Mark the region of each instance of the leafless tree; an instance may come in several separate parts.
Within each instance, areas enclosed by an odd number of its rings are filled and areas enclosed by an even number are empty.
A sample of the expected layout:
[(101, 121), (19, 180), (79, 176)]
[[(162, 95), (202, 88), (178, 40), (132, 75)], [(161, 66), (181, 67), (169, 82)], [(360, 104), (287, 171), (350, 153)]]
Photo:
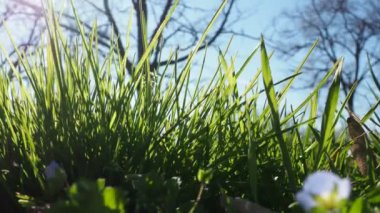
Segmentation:
[[(280, 37), (277, 42), (278, 49), (286, 56), (293, 56), (311, 47), (312, 43), (318, 38), (320, 41), (309, 61), (309, 65), (305, 67), (309, 74), (304, 75), (308, 87), (314, 86), (323, 76), (339, 58), (343, 56), (345, 63), (342, 78), (342, 86), (343, 90), (346, 95), (353, 86), (356, 81), (358, 85), (363, 84), (368, 72), (367, 54), (370, 56), (372, 66), (376, 67), (380, 62), (380, 1), (376, 0), (309, 0), (292, 11), (285, 12), (278, 21), (283, 27), (278, 28)], [(354, 101), (357, 93), (355, 90), (348, 102), (348, 106), (354, 110)]]
[[(119, 52), (122, 58), (127, 54), (126, 68), (129, 74), (132, 74), (134, 66), (142, 56), (145, 50), (147, 44), (144, 43), (144, 38), (149, 43), (164, 20), (175, 0), (129, 0), (125, 1), (111, 0), (75, 0), (75, 6), (78, 12), (81, 24), (83, 25), (87, 34), (91, 31), (94, 20), (97, 20), (98, 36), (98, 42), (101, 49), (105, 52), (109, 51), (110, 45), (111, 34), (113, 34), (118, 48), (113, 50)], [(194, 1), (188, 1), (180, 0), (179, 4), (160, 39), (160, 45), (152, 53), (152, 57), (150, 61), (150, 67), (152, 71), (157, 71), (157, 68), (168, 63), (175, 63), (167, 58), (160, 58), (161, 52), (168, 53), (170, 49), (178, 51), (178, 62), (185, 61), (192, 48), (197, 42), (203, 30), (207, 24), (213, 12), (222, 1), (205, 4), (210, 6), (206, 7)], [(17, 44), (19, 48), (27, 48), (34, 47), (39, 41), (41, 31), (45, 28), (44, 13), (43, 7), (39, 0), (6, 0), (5, 6), (1, 12), (1, 17), (9, 22), (15, 21), (23, 22), (27, 37), (21, 38)], [(224, 35), (234, 33), (231, 26), (235, 24), (241, 18), (241, 13), (239, 9), (236, 5), (237, 0), (229, 0), (221, 16), (203, 44), (200, 49), (204, 49), (207, 46), (214, 45), (219, 38)], [(74, 37), (79, 35), (79, 31), (75, 23), (75, 17), (70, 9), (66, 9), (60, 16), (60, 25), (69, 35)], [(133, 13), (133, 29), (130, 35), (132, 48), (137, 51), (135, 55), (131, 52), (127, 53), (125, 44), (128, 22), (130, 18)], [(54, 1), (58, 4), (67, 1)], [(57, 13), (61, 11), (56, 6)], [(18, 63), (17, 57), (14, 64)], [(161, 54), (165, 56), (170, 54)], [(0, 23), (0, 31), (2, 26)], [(10, 54), (14, 54), (13, 50)]]

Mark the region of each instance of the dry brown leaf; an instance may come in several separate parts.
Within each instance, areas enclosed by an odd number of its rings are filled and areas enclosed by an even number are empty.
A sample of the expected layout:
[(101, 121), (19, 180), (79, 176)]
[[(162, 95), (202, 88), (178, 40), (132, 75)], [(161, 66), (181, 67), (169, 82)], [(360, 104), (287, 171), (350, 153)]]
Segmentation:
[(348, 129), (349, 134), (352, 140), (353, 140), (353, 144), (350, 149), (353, 155), (353, 157), (356, 161), (360, 172), (363, 175), (367, 175), (367, 158), (366, 137), (366, 133), (361, 124), (360, 125), (360, 120), (353, 113), (353, 112), (347, 109), (350, 115), (347, 119)]

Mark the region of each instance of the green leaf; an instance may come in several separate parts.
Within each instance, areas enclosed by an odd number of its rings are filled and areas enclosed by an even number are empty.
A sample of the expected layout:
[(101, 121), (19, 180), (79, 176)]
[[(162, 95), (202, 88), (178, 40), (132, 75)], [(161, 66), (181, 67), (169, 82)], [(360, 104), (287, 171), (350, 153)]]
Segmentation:
[(210, 182), (213, 176), (213, 172), (212, 169), (199, 169), (197, 174), (197, 178), (199, 182), (207, 184)]
[(349, 211), (349, 213), (359, 213), (363, 212), (363, 199), (364, 198), (360, 197), (356, 199), (352, 205)]
[(118, 210), (118, 212), (123, 213), (124, 211), (124, 205), (122, 197), (120, 192), (116, 189), (112, 187), (106, 187), (103, 192), (103, 195), (104, 205), (108, 208), (112, 210)]

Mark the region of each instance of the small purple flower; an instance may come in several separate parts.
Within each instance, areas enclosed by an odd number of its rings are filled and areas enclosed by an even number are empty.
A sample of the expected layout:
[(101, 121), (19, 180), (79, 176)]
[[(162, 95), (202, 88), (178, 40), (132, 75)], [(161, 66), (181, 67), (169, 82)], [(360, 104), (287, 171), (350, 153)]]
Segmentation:
[(57, 162), (53, 160), (46, 167), (44, 173), (46, 177), (46, 182), (45, 195), (48, 197), (52, 197), (62, 191), (67, 183), (67, 175), (65, 171)]
[(338, 208), (341, 202), (349, 198), (351, 187), (350, 181), (346, 178), (341, 178), (335, 174), (331, 172), (325, 171), (318, 171), (308, 176), (306, 179), (302, 190), (296, 194), (296, 199), (299, 203), (307, 212), (311, 211), (313, 207), (318, 207), (326, 209), (331, 209)]
[(55, 161), (54, 160), (49, 163), (49, 164), (45, 169), (45, 175), (47, 179), (50, 179), (55, 177), (56, 175), (57, 170), (60, 169), (60, 168), (59, 164)]

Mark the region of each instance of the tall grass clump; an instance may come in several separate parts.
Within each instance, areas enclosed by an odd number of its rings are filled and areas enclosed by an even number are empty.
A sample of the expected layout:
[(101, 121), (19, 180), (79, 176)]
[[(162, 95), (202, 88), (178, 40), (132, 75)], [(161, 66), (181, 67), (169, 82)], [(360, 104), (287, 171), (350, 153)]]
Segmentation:
[[(1, 207), (20, 211), (24, 209), (59, 212), (67, 211), (168, 212), (208, 211), (212, 212), (233, 211), (245, 204), (277, 211), (300, 211), (299, 207), (292, 207), (294, 195), (307, 175), (318, 170), (329, 170), (352, 179), (354, 196), (366, 199), (366, 208), (374, 208), (379, 201), (377, 157), (380, 150), (378, 134), (372, 131), (367, 136), (367, 149), (374, 153), (368, 156), (368, 175), (362, 176), (353, 157), (347, 157), (351, 144), (356, 140), (350, 138), (346, 130), (338, 131), (337, 125), (348, 97), (339, 101), (340, 87), (340, 74), (343, 68), (343, 59), (338, 61), (305, 99), (296, 107), (289, 108), (285, 103), (287, 93), (297, 77), (302, 74), (302, 67), (317, 44), (315, 43), (291, 76), (274, 83), (264, 39), (253, 50), (241, 67), (236, 67), (233, 59), (226, 58), (227, 49), (219, 53), (218, 65), (211, 80), (202, 85), (202, 73), (213, 71), (204, 69), (207, 58), (205, 53), (200, 67), (192, 66), (195, 57), (209, 30), (224, 6), (225, 2), (218, 9), (185, 63), (179, 66), (175, 52), (171, 56), (174, 66), (160, 67), (160, 75), (149, 67), (150, 51), (157, 46), (158, 39), (175, 8), (175, 4), (141, 59), (134, 68), (132, 76), (128, 76), (126, 69), (126, 58), (117, 53), (118, 45), (110, 40), (111, 51), (104, 57), (99, 55), (96, 23), (90, 34), (86, 34), (78, 20), (80, 36), (76, 43), (68, 43), (59, 26), (57, 18), (51, 11), (46, 15), (48, 30), (46, 42), (32, 53), (17, 52), (20, 59), (22, 72), (9, 61), (8, 65), (15, 77), (11, 78), (7, 75), (8, 69), (1, 67), (0, 86), (0, 166), (1, 196), (11, 204)], [(237, 81), (252, 59), (260, 53), (261, 65), (245, 88), (239, 88)], [(359, 122), (380, 120), (376, 112), (377, 102)], [(318, 106), (318, 94), (323, 86), (328, 86), (328, 96), (324, 105)], [(51, 169), (50, 164), (60, 168), (59, 178), (51, 179), (49, 173), (44, 171)], [(316, 121), (318, 107), (322, 107), (321, 127)], [(199, 70), (200, 74), (195, 82), (190, 79), (190, 74)], [(258, 102), (259, 97), (265, 97), (266, 101), (262, 106)], [(3, 54), (7, 57), (7, 51), (2, 47)], [(259, 87), (261, 80), (264, 86), (263, 90)], [(374, 89), (373, 94), (377, 96), (379, 91)]]

